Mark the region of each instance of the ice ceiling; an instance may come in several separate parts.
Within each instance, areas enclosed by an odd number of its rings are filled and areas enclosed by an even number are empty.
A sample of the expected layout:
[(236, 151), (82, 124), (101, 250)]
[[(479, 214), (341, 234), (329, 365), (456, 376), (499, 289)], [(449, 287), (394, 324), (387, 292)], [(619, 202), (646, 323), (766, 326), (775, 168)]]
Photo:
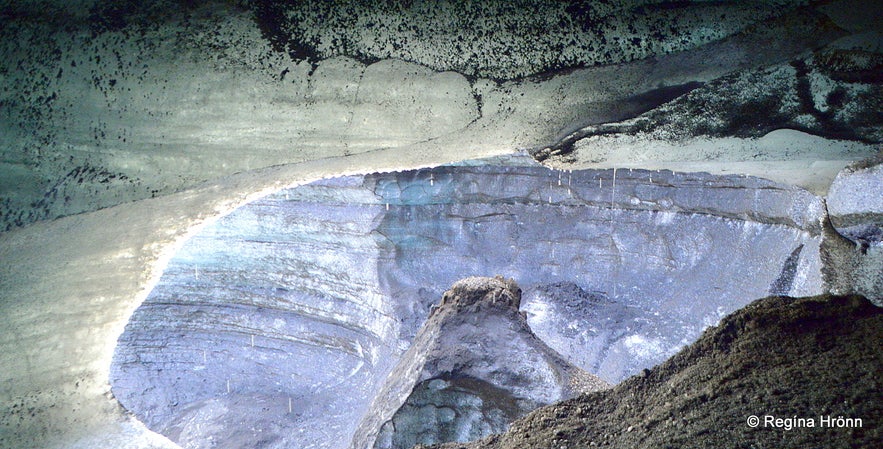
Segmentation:
[[(844, 166), (879, 154), (882, 122), (880, 5), (859, 0), (746, 2), (571, 1), (567, 2), (442, 2), (104, 1), (0, 1), (0, 356), (0, 447), (175, 448), (172, 440), (225, 434), (223, 425), (195, 432), (184, 424), (233, 416), (318, 416), (335, 379), (364, 379), (345, 412), (362, 417), (373, 394), (444, 290), (464, 275), (514, 275), (525, 289), (523, 305), (536, 335), (575, 364), (612, 382), (656, 361), (721, 314), (767, 293), (860, 292), (881, 297), (880, 161)], [(317, 363), (333, 360), (327, 373), (276, 376), (280, 349)], [(346, 416), (333, 439), (311, 432), (304, 440), (346, 445), (357, 423)], [(633, 328), (583, 326), (589, 313), (618, 317)], [(557, 170), (510, 162), (518, 150)], [(443, 164), (490, 157), (491, 162), (452, 167)], [(590, 312), (566, 301), (568, 297), (596, 304)], [(276, 436), (292, 422), (266, 422)], [(210, 298), (223, 299), (230, 307), (205, 307)]]

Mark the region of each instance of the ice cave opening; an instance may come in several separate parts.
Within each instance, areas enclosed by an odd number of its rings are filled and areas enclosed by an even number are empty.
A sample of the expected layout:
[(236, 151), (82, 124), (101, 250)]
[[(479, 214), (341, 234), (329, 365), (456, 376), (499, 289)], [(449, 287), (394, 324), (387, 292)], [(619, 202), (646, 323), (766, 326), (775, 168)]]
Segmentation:
[[(568, 362), (612, 384), (663, 361), (725, 315), (767, 294), (811, 295), (821, 293), (822, 200), (808, 191), (754, 177), (623, 169), (559, 171), (537, 165), (525, 157), (508, 157), (409, 171), (350, 176), (322, 180), (278, 192), (237, 209), (188, 240), (169, 263), (158, 284), (131, 318), (118, 342), (111, 370), (111, 389), (122, 405), (150, 428), (184, 447), (212, 447), (221, 440), (228, 447), (297, 447), (301, 448), (396, 447), (397, 441), (432, 443), (459, 436), (421, 431), (419, 438), (387, 438), (392, 418), (369, 427), (363, 420), (385, 406), (381, 392), (406, 352), (445, 290), (462, 277), (499, 275), (516, 280), (523, 290), (520, 308), (534, 334)], [(479, 382), (451, 381), (457, 372), (412, 384), (413, 394), (432, 395), (434, 386), (485, 385)], [(476, 405), (448, 397), (448, 406), (433, 409), (439, 422)], [(507, 384), (482, 387), (486, 402), (489, 389), (512, 390)], [(417, 432), (402, 423), (395, 432)]]

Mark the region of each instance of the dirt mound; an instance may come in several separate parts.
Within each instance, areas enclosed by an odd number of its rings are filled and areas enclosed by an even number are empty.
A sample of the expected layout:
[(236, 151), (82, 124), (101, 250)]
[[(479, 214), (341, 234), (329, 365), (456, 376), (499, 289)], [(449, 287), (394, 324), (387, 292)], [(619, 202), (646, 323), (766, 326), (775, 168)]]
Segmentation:
[(508, 432), (466, 445), (452, 443), (441, 448), (572, 448), (721, 447), (744, 448), (795, 447), (876, 447), (883, 438), (883, 322), (883, 311), (860, 296), (821, 296), (798, 299), (775, 297), (759, 300), (722, 320), (719, 326), (707, 330), (699, 340), (659, 366), (630, 378), (613, 389), (587, 395), (542, 408), (512, 424)]

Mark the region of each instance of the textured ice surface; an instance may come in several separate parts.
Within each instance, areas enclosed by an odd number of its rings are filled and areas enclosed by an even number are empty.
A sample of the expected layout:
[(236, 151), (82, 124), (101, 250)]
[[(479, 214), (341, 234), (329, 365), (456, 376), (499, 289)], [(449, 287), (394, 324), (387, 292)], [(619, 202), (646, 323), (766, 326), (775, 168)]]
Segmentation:
[(858, 293), (866, 296), (878, 305), (883, 304), (883, 167), (879, 157), (847, 168), (839, 173), (831, 186), (826, 202), (831, 224), (838, 233), (847, 239), (848, 244), (843, 244), (838, 247), (833, 244), (837, 239), (833, 238), (829, 255), (841, 267), (833, 275), (830, 282), (834, 290), (840, 292)]
[(865, 245), (880, 245), (883, 241), (883, 165), (878, 157), (877, 163), (862, 167), (853, 167), (845, 169), (838, 174), (831, 186), (827, 198), (827, 207), (833, 225), (842, 235), (857, 243)]
[[(804, 0), (765, 2), (681, 2), (633, 1), (597, 2), (488, 1), (422, 2), (234, 2), (224, 1), (188, 2), (70, 1), (45, 0), (38, 2), (4, 2), (5, 25), (0, 31), (0, 105), (0, 229), (8, 231), (31, 223), (181, 191), (222, 176), (265, 167), (398, 147), (410, 153), (425, 145), (434, 151), (465, 146), (493, 148), (500, 152), (554, 145), (559, 137), (586, 126), (631, 118), (666, 101), (656, 97), (660, 90), (710, 81), (732, 71), (777, 63), (842, 36), (844, 32), (810, 9), (792, 9)], [(753, 156), (748, 150), (736, 148), (698, 170)], [(312, 59), (294, 53), (303, 46), (316, 48)], [(763, 80), (748, 86), (766, 93)], [(667, 161), (679, 154), (676, 147), (666, 152)], [(577, 69), (554, 74), (548, 71), (567, 67)]]
[(188, 241), (171, 262), (156, 288), (133, 316), (120, 340), (110, 376), (119, 401), (152, 428), (172, 437), (231, 438), (243, 432), (268, 440), (268, 446), (345, 447), (381, 383), (427, 317), (430, 307), (455, 280), (474, 275), (513, 277), (526, 291), (521, 305), (535, 334), (573, 363), (614, 382), (661, 361), (721, 316), (769, 293), (804, 295), (822, 291), (819, 255), (821, 200), (805, 191), (754, 178), (635, 170), (556, 171), (511, 161), (505, 165), (463, 165), (324, 180), (278, 193), (240, 208)]

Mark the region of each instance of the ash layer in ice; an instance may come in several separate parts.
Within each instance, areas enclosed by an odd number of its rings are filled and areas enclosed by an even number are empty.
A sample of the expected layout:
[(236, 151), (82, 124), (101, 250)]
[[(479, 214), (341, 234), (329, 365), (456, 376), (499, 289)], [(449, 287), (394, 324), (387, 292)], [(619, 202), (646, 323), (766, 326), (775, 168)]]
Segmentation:
[(427, 444), (452, 441), (465, 442), (505, 430), (511, 421), (537, 408), (575, 395), (607, 388), (607, 383), (568, 362), (536, 336), (528, 325), (525, 314), (519, 311), (522, 291), (514, 281), (501, 278), (471, 277), (457, 282), (445, 294), (415, 338), (414, 342), (388, 377), (356, 434), (352, 447), (410, 448), (419, 443)]

